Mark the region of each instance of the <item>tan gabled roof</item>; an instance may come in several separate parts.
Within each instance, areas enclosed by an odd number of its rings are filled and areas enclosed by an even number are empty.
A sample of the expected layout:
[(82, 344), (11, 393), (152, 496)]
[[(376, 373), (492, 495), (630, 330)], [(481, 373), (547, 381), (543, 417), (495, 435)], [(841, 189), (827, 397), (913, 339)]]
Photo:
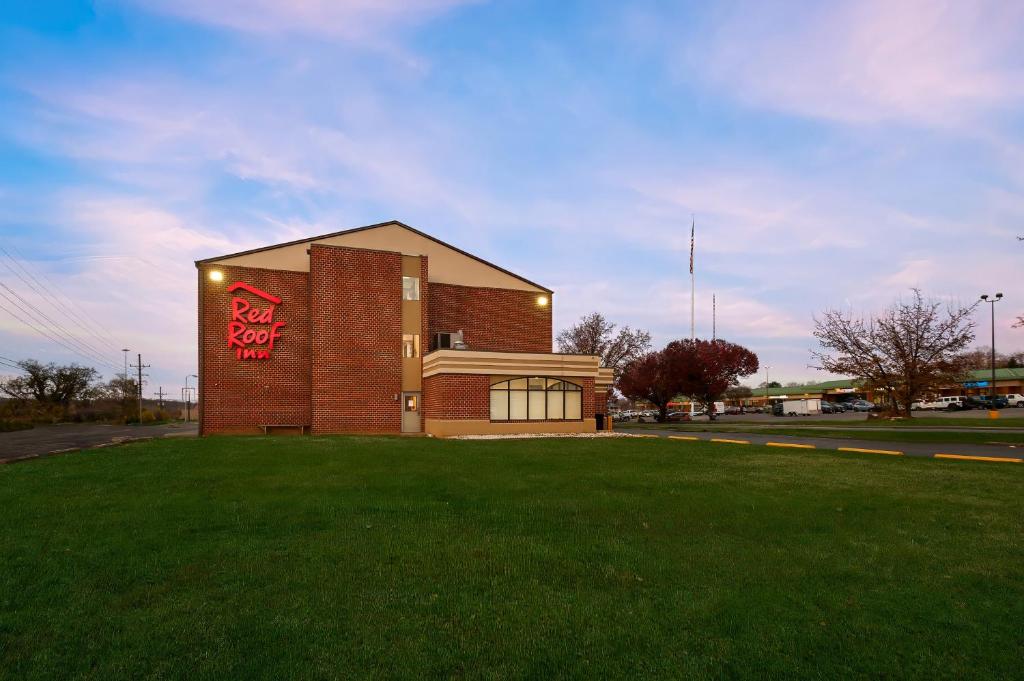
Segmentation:
[(524, 290), (551, 293), (549, 289), (446, 243), (396, 220), (370, 225), (197, 261), (195, 266), (228, 265), (298, 271), (309, 271), (308, 246), (314, 243), (396, 252), (406, 255), (426, 255), (429, 260), (428, 281), (461, 285)]

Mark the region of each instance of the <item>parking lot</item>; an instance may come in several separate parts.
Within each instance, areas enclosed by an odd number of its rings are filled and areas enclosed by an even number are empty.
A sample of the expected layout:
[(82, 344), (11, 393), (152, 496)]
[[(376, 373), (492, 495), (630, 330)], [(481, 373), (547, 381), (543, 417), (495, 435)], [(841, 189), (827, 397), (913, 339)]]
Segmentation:
[[(788, 420), (815, 421), (821, 421), (825, 423), (838, 423), (864, 421), (868, 421), (868, 413), (862, 412), (844, 412), (836, 414), (817, 414), (796, 417), (774, 416), (770, 414), (756, 413), (750, 413), (734, 415), (720, 414), (715, 418), (717, 423), (784, 423)], [(973, 409), (964, 411), (926, 410), (912, 412), (913, 416), (922, 418), (937, 417), (955, 419), (959, 418), (972, 419), (987, 418), (988, 412), (984, 410)], [(998, 411), (1003, 418), (1024, 418), (1024, 409), (1018, 408), (1007, 408)], [(710, 420), (707, 416), (699, 416), (693, 418), (692, 422), (697, 423), (706, 422)], [(644, 418), (645, 422), (653, 422), (654, 418)], [(630, 421), (634, 423), (638, 420), (634, 418)]]

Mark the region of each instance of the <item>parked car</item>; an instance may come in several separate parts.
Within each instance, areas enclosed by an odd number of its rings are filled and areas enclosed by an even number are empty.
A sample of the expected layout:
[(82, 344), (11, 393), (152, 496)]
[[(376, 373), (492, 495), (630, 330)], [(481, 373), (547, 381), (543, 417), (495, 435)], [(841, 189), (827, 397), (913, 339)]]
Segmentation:
[(1006, 408), (1008, 405), (1008, 400), (1003, 396), (997, 394), (993, 402), (992, 395), (980, 395), (976, 396), (970, 396), (965, 400), (970, 404), (970, 408), (985, 409), (985, 410)]
[(742, 412), (741, 407), (732, 405), (728, 405), (730, 406), (726, 406), (723, 412), (726, 415), (739, 415), (744, 412)]
[(820, 404), (820, 410), (822, 414), (832, 414), (836, 413), (836, 409), (833, 404), (827, 401), (822, 400)]
[(666, 417), (666, 421), (670, 422), (691, 421), (691, 416), (689, 412), (678, 411), (668, 413)]
[(1024, 408), (1024, 395), (1016, 394), (1008, 394), (1004, 397), (1006, 397), (1008, 405), (1012, 407)]
[(873, 403), (866, 400), (858, 399), (860, 400), (854, 400), (849, 403), (853, 411), (858, 412), (870, 412), (876, 410), (877, 406)]

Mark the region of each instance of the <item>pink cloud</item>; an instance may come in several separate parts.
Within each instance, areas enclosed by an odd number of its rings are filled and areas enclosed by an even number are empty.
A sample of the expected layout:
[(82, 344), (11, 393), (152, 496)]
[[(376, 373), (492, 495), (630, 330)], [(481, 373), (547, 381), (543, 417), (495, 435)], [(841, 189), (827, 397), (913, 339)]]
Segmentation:
[(958, 0), (861, 0), (850, 2), (745, 5), (741, 12), (723, 13), (709, 40), (693, 46), (687, 57), (710, 82), (755, 105), (807, 116), (853, 123), (872, 123), (885, 120), (907, 120), (943, 127), (964, 125), (982, 112), (1020, 102), (1024, 94), (1024, 66), (1020, 59), (1020, 42), (1024, 29), (1024, 5), (990, 0), (963, 3)]

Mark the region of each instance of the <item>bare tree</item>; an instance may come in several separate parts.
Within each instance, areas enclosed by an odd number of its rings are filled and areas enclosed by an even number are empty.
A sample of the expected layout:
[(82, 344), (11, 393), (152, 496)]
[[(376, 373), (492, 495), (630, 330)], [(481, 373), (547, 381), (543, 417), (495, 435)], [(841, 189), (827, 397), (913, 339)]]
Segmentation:
[(556, 339), (560, 352), (567, 353), (600, 355), (602, 367), (612, 368), (616, 378), (620, 375), (625, 365), (647, 353), (650, 348), (651, 334), (644, 330), (633, 330), (628, 326), (623, 327), (615, 334), (616, 325), (606, 320), (600, 313), (595, 312), (583, 317), (577, 324), (560, 332)]
[(67, 407), (72, 401), (86, 397), (89, 393), (98, 374), (95, 369), (74, 364), (62, 366), (51, 363), (44, 365), (37, 361), (29, 359), (17, 363), (25, 374), (0, 382), (0, 392), (16, 399), (24, 400), (33, 399), (39, 403), (60, 405)]
[(815, 318), (815, 335), (824, 351), (811, 353), (819, 364), (813, 368), (860, 379), (863, 388), (885, 393), (891, 400), (893, 411), (900, 411), (907, 417), (911, 417), (911, 404), (924, 395), (944, 385), (963, 380), (967, 364), (963, 351), (974, 341), (974, 323), (971, 318), (976, 305), (966, 307), (923, 299), (919, 289), (913, 289), (913, 297), (908, 301), (899, 300), (876, 318), (856, 319), (839, 311), (827, 310), (821, 319)]

